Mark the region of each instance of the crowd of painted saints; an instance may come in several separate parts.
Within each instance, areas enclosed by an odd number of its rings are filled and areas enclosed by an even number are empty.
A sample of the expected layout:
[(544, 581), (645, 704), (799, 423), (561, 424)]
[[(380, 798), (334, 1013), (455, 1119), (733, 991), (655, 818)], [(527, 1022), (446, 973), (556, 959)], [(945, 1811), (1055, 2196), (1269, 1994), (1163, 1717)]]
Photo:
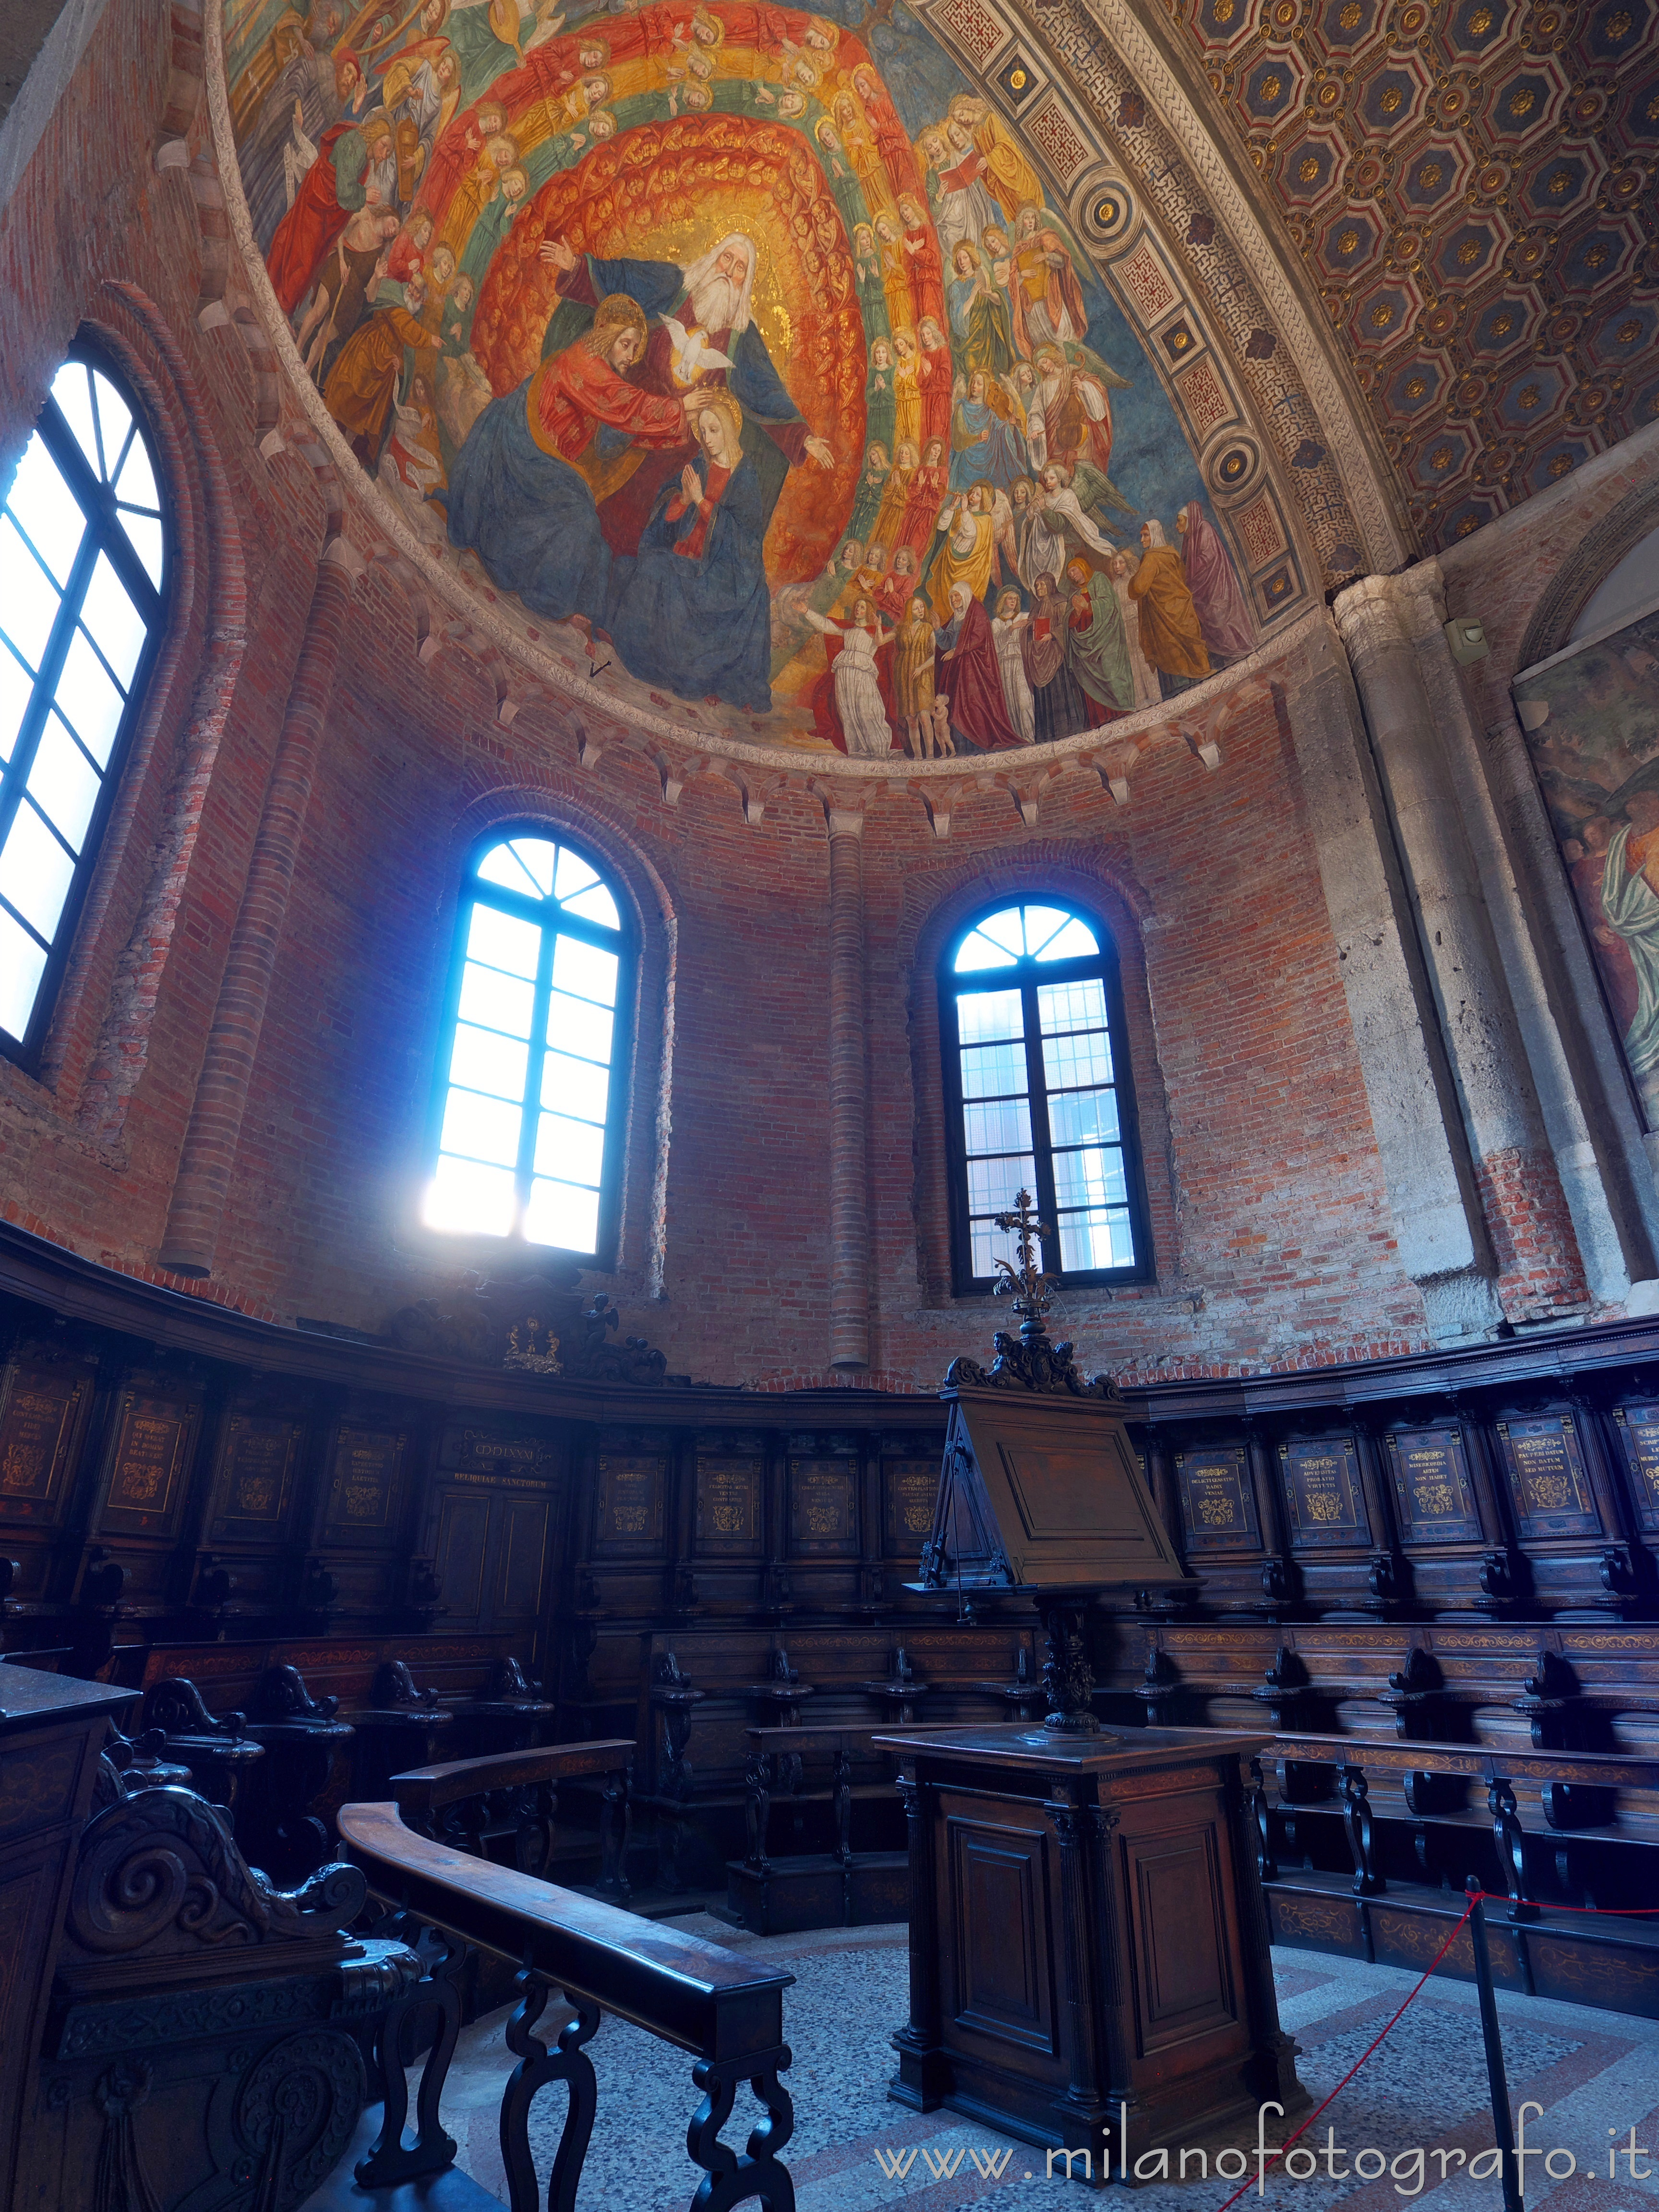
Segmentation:
[[(233, 85), (233, 116), (251, 220), (301, 356), (337, 425), (438, 550), (468, 555), (534, 616), (577, 624), (594, 656), (648, 685), (758, 716), (790, 705), (810, 710), (817, 733), (851, 754), (928, 756), (1024, 746), (1082, 732), (1175, 695), (1253, 649), (1255, 629), (1224, 544), (1196, 500), (1166, 518), (1139, 514), (1112, 480), (1113, 395), (1127, 384), (1091, 347), (1080, 257), (1012, 131), (966, 90), (912, 141), (865, 51), (835, 23), (774, 7), (623, 5), (574, 22), (549, 0), (434, 0), (355, 9), (324, 1), (264, 25)], [(705, 116), (720, 110), (799, 133), (827, 246), (849, 260), (865, 341), (862, 460), (832, 555), (817, 576), (770, 581), (763, 549), (788, 473), (836, 469), (835, 425), (805, 419), (759, 329), (754, 296), (763, 246), (738, 228), (684, 261), (602, 258), (538, 222), (534, 196), (546, 179), (638, 131), (638, 116)], [(538, 368), (509, 391), (495, 391), (472, 349), (473, 321), (496, 249), (528, 220), (555, 298)], [(270, 0), (231, 0), (230, 20), (268, 15)]]

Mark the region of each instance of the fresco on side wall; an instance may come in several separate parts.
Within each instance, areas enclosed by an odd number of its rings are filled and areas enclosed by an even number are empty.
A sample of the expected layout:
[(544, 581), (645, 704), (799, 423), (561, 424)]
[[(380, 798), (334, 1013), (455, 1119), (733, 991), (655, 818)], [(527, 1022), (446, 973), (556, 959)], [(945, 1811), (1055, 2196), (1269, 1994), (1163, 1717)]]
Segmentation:
[(871, 757), (1000, 750), (1070, 735), (1177, 693), (1253, 647), (1255, 626), (1165, 394), (1015, 137), (900, 0), (836, 14), (693, 0), (591, 11), (555, 0), (322, 0), (305, 16), (275, 0), (227, 0), (227, 60), (234, 130), (255, 239), (303, 360), (338, 428), (436, 556), (565, 638), (617, 692), (731, 734)]
[(1647, 1125), (1659, 1130), (1659, 607), (1601, 638), (1587, 641), (1516, 682), (1516, 708)]

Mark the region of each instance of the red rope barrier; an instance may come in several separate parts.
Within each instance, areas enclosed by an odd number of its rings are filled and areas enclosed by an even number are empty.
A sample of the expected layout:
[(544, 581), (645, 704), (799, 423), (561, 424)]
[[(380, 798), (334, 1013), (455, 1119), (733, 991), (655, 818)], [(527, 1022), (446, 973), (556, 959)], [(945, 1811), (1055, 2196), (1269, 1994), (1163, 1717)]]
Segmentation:
[(1218, 2210), (1226, 2212), (1258, 2182), (1263, 2180), (1268, 2167), (1279, 2160), (1335, 2099), (1388, 2035), (1429, 1979), (1468, 1922), (1477, 1898), (1470, 1895), (1462, 1917), (1430, 1965), (1389, 2021), (1336, 2086), (1301, 2124), (1267, 2160), (1253, 2180), (1246, 2179)]
[(1506, 1905), (1519, 1904), (1535, 1905), (1537, 1910), (1551, 1912), (1574, 1911), (1595, 1917), (1659, 1917), (1659, 1908), (1635, 1908), (1626, 1913), (1614, 1909), (1549, 1905), (1529, 1899), (1510, 1899), (1506, 1894), (1481, 1891), (1469, 1896), (1463, 1914), (1429, 1966), (1393, 2016), (1337, 2085), (1291, 2135), (1285, 2138), (1261, 2166), (1258, 2175), (1244, 2181), (1218, 2209), (1226, 2212), (1264, 2179), (1268, 2169), (1279, 2160), (1337, 2097), (1385, 2039), (1421, 1990), (1467, 1923), (1475, 1902), (1487, 1899)]

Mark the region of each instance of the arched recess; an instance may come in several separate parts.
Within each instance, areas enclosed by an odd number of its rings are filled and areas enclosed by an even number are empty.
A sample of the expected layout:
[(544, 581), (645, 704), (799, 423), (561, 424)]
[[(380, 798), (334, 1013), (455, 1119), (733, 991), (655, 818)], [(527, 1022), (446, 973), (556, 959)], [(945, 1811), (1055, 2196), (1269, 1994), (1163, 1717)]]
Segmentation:
[(1629, 491), (1578, 539), (1569, 556), (1552, 575), (1540, 596), (1516, 656), (1516, 671), (1529, 670), (1567, 645), (1580, 611), (1601, 584), (1632, 550), (1659, 526), (1659, 477)]
[[(894, 958), (908, 980), (917, 1273), (925, 1304), (946, 1307), (953, 1302), (944, 1092), (937, 979), (945, 949), (969, 915), (1000, 896), (1056, 896), (1090, 908), (1112, 934), (1119, 963), (1156, 1276), (1152, 1283), (1107, 1296), (1148, 1297), (1179, 1274), (1179, 1222), (1167, 1103), (1158, 1060), (1141, 933), (1151, 908), (1141, 888), (1097, 849), (1073, 841), (1035, 839), (1003, 855), (986, 854), (910, 874)], [(1081, 1318), (1107, 1302), (1100, 1292), (1080, 1290), (1067, 1298), (1070, 1314)]]
[(404, 1181), (409, 1197), (401, 1240), (434, 1267), (466, 1265), (471, 1249), (462, 1240), (416, 1225), (416, 1197), (424, 1172), (428, 1104), (433, 1092), (442, 1042), (444, 988), (465, 862), (492, 830), (528, 823), (565, 833), (592, 848), (610, 872), (611, 885), (625, 902), (638, 953), (634, 1031), (629, 1066), (621, 1072), (629, 1097), (616, 1277), (650, 1297), (662, 1295), (666, 1265), (667, 1198), (678, 933), (678, 909), (668, 884), (610, 809), (594, 804), (591, 792), (550, 769), (544, 781), (503, 783), (473, 795), (451, 826), (445, 842), (441, 894), (433, 914), (428, 951), (428, 997), (408, 1109)]

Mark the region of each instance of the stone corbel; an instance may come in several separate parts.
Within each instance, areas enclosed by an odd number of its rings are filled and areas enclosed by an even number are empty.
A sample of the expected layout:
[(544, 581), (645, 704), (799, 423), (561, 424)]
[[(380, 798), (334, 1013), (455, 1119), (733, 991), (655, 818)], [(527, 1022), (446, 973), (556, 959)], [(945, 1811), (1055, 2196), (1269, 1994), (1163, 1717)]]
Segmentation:
[(744, 822), (750, 827), (758, 827), (763, 822), (767, 804), (781, 787), (781, 779), (775, 775), (753, 776), (736, 763), (722, 762), (714, 765), (713, 772), (733, 786), (740, 796)]
[(1092, 769), (1116, 805), (1122, 809), (1130, 804), (1130, 773), (1140, 757), (1142, 748), (1139, 743), (1132, 742), (1100, 753), (1087, 756), (1086, 765)]
[(663, 746), (653, 746), (647, 756), (657, 770), (665, 804), (677, 808), (686, 784), (698, 775), (707, 772), (709, 765), (708, 756), (699, 753), (681, 756)]
[(951, 833), (951, 817), (955, 812), (957, 801), (972, 786), (963, 783), (918, 783), (909, 786), (927, 811), (928, 823), (935, 837), (948, 837)]

